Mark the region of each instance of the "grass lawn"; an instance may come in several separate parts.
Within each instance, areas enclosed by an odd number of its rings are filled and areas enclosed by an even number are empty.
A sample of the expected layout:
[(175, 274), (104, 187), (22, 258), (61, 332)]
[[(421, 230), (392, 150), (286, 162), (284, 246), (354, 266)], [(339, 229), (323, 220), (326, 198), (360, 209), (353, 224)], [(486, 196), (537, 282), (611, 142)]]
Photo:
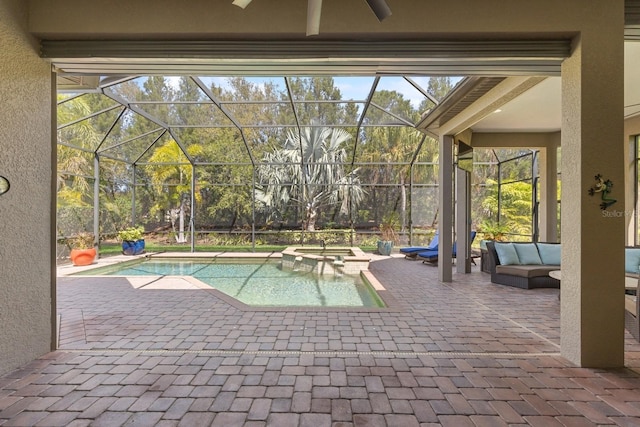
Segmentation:
[[(254, 250), (251, 245), (239, 246), (205, 245), (198, 245), (195, 252), (253, 252)], [(145, 250), (148, 252), (190, 252), (191, 248), (190, 244), (174, 244), (176, 245), (145, 243)], [(122, 251), (121, 243), (101, 243), (99, 249), (100, 256), (107, 256), (120, 255)], [(256, 245), (255, 252), (279, 252), (292, 245)], [(371, 252), (377, 249), (373, 246), (362, 246), (359, 248), (366, 252)]]

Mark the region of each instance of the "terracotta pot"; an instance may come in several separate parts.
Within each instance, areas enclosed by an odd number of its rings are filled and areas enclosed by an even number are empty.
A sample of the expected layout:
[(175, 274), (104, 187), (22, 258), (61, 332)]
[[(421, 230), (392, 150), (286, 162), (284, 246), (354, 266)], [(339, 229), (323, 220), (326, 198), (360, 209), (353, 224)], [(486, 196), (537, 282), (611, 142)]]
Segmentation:
[(89, 249), (75, 249), (71, 250), (70, 254), (70, 258), (74, 266), (82, 266), (89, 265), (93, 263), (96, 257), (97, 253), (95, 248), (91, 248)]

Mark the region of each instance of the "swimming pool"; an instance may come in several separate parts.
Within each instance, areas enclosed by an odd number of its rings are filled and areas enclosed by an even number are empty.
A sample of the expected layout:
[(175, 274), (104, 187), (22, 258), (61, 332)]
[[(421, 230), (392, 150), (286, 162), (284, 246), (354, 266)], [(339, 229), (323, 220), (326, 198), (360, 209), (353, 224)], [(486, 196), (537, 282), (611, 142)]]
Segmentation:
[(310, 272), (288, 271), (281, 269), (278, 261), (266, 260), (241, 260), (219, 259), (208, 260), (198, 259), (151, 259), (129, 262), (89, 270), (77, 274), (90, 275), (142, 276), (190, 276), (250, 306), (315, 307), (384, 307), (384, 304), (372, 287), (359, 276), (344, 275), (340, 276), (318, 275)]

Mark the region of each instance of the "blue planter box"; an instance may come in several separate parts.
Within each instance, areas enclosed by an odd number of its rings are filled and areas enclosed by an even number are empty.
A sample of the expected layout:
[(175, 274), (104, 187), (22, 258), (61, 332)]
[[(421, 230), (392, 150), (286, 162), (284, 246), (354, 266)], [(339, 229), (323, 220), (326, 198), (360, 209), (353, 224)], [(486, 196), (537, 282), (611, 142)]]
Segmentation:
[(388, 256), (391, 254), (393, 246), (393, 241), (383, 241), (379, 240), (377, 243), (377, 247), (379, 255), (384, 255)]
[(137, 255), (141, 254), (145, 252), (145, 239), (141, 239), (136, 241), (122, 241), (122, 251), (124, 255)]

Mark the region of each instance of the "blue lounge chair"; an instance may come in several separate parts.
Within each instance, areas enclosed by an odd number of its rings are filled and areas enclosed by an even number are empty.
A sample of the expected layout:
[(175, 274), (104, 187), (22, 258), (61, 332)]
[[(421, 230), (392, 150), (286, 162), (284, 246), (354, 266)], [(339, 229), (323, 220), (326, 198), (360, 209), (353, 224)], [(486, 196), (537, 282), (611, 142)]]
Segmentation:
[(431, 241), (428, 246), (419, 246), (400, 248), (400, 252), (405, 255), (405, 258), (410, 259), (416, 259), (416, 255), (420, 252), (429, 251), (435, 250), (437, 253), (438, 243), (438, 234), (437, 232)]
[[(438, 250), (437, 248), (434, 250), (430, 250), (417, 252), (416, 257), (417, 259), (421, 259), (424, 263), (437, 263), (438, 259)], [(453, 258), (456, 258), (457, 252), (456, 246), (458, 242), (454, 242), (452, 250), (452, 254)], [(470, 238), (470, 243), (474, 243), (473, 242), (476, 236), (476, 231), (471, 231)], [(472, 258), (472, 262), (475, 266), (474, 260)]]

